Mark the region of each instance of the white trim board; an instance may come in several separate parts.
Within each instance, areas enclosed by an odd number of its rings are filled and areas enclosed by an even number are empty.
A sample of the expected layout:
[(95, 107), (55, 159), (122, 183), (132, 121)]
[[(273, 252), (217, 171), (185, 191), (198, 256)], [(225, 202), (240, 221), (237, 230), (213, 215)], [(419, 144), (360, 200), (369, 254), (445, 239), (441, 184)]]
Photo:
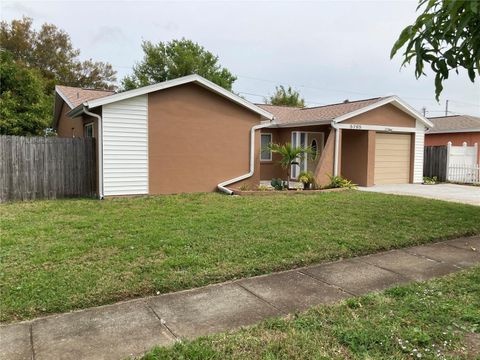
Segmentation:
[(430, 121), (402, 100), (396, 96), (391, 96), (367, 106), (352, 112), (343, 115), (334, 119), (332, 122), (339, 123), (351, 118), (372, 110), (387, 104), (391, 104), (395, 106), (413, 117), (418, 121), (422, 122), (425, 126), (429, 128), (433, 128), (435, 126)]
[(472, 129), (467, 129), (449, 130), (440, 130), (436, 131), (436, 130), (432, 131), (428, 131), (424, 134), (429, 135), (439, 134), (458, 133), (479, 132), (480, 132), (480, 128), (470, 128)]
[(194, 74), (179, 78), (131, 90), (97, 99), (85, 102), (72, 111), (70, 115), (74, 114), (78, 111), (77, 108), (85, 106), (90, 109), (135, 97), (157, 91), (162, 90), (189, 83), (195, 83), (248, 109), (256, 113), (269, 120), (273, 120), (274, 116), (270, 113), (255, 105), (235, 94), (208, 80), (198, 75)]
[(372, 110), (390, 103), (413, 117), (418, 121), (422, 122), (427, 128), (433, 128), (434, 124), (402, 100), (396, 96), (389, 96), (372, 104), (351, 112), (347, 113), (336, 118), (329, 119), (301, 121), (284, 124), (278, 124), (274, 122), (268, 127), (275, 128), (280, 128), (299, 127), (321, 125), (329, 125), (332, 123), (338, 124), (346, 120)]
[(55, 86), (55, 91), (62, 99), (70, 108), (71, 109), (75, 108), (74, 107), (73, 103), (71, 103), (68, 99), (61, 91), (58, 86)]
[(383, 132), (400, 132), (413, 133), (417, 131), (417, 129), (416, 128), (404, 127), (384, 126), (356, 124), (338, 124), (337, 123), (336, 128), (340, 129), (357, 130), (364, 130), (366, 131), (371, 130)]

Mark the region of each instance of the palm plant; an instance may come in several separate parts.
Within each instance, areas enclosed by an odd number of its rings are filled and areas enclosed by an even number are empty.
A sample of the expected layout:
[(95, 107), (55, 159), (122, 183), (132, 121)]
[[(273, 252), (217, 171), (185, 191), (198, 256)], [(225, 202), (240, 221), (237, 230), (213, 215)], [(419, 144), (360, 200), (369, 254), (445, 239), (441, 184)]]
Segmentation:
[(299, 165), (298, 160), (303, 158), (309, 154), (314, 153), (310, 147), (295, 147), (290, 144), (292, 143), (286, 143), (282, 145), (273, 143), (268, 146), (268, 150), (269, 150), (280, 155), (281, 159), (280, 158), (279, 163), (287, 172), (287, 190), (290, 185), (290, 179), (291, 165)]

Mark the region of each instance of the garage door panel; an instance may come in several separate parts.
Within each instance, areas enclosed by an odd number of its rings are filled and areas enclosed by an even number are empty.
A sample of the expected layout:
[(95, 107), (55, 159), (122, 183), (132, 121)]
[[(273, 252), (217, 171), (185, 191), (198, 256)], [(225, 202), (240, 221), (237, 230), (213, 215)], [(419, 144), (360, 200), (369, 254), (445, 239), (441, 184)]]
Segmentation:
[(411, 159), (410, 155), (411, 149), (411, 136), (408, 134), (392, 134), (376, 133), (375, 156), (375, 169), (374, 184), (385, 184), (408, 183), (410, 179), (410, 165)]

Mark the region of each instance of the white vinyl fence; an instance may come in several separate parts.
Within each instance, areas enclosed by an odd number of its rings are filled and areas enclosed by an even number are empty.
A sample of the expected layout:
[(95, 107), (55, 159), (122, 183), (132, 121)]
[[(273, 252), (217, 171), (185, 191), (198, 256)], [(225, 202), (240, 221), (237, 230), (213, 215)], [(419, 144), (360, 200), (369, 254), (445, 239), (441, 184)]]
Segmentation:
[(468, 146), (464, 141), (463, 146), (452, 146), (450, 141), (447, 146), (447, 181), (463, 183), (480, 183), (480, 171), (477, 157), (478, 151), (478, 144), (476, 143), (472, 146)]

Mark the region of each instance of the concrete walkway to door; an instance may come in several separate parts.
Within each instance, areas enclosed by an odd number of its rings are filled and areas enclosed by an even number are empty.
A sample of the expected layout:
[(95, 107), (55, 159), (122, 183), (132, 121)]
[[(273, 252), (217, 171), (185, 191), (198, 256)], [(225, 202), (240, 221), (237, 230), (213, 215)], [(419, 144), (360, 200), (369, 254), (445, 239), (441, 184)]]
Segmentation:
[(280, 316), (321, 304), (329, 304), (349, 297), (380, 290), (403, 283), (427, 279), (448, 274), (480, 263), (480, 236), (476, 236), (391, 251), (267, 275), (250, 278), (174, 293), (156, 296), (52, 316), (0, 327), (0, 358), (12, 360), (23, 359), (123, 359), (129, 356), (139, 356), (156, 345), (170, 345), (181, 338), (192, 338), (253, 324), (269, 317)]
[(480, 206), (480, 186), (467, 185), (447, 184), (426, 185), (420, 184), (395, 184), (391, 185), (377, 185), (370, 187), (359, 187), (359, 190), (392, 194), (416, 196), (454, 202)]

